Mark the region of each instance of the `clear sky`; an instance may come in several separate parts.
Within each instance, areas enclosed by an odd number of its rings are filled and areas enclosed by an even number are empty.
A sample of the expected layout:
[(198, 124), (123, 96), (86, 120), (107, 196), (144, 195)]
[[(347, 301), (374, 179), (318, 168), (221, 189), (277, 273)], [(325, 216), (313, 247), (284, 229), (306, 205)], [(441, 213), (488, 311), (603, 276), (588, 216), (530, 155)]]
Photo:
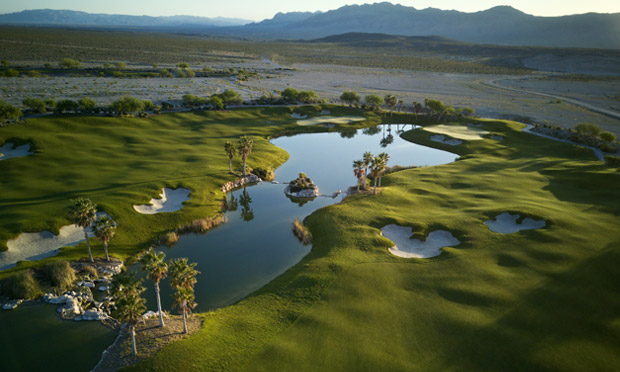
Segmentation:
[[(328, 11), (345, 5), (378, 2), (377, 0), (358, 1), (354, 0), (314, 0), (308, 1), (272, 0), (166, 0), (14, 0), (0, 0), (0, 14), (18, 12), (27, 9), (60, 9), (77, 10), (94, 13), (163, 16), (176, 15), (190, 15), (210, 17), (218, 16), (247, 19), (257, 21), (272, 17), (276, 12), (307, 11)], [(554, 16), (592, 12), (605, 13), (620, 13), (620, 0), (592, 0), (586, 1), (564, 0), (521, 0), (517, 1), (505, 0), (472, 0), (468, 1), (456, 0), (405, 0), (391, 2), (422, 9), (429, 7), (444, 9), (452, 9), (468, 12), (483, 10), (499, 5), (510, 5), (526, 13), (541, 16)]]

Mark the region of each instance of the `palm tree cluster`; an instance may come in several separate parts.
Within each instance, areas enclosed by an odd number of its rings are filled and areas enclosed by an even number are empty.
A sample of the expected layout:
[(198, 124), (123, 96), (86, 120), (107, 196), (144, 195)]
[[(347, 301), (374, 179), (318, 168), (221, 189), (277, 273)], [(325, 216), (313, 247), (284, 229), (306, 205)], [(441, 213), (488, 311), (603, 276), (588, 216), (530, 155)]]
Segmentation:
[[(141, 258), (142, 269), (153, 283), (155, 288), (160, 327), (165, 327), (164, 323), (159, 283), (170, 274), (170, 285), (175, 291), (172, 296), (175, 300), (174, 304), (183, 316), (184, 333), (188, 333), (187, 324), (187, 315), (196, 305), (194, 293), (194, 286), (197, 281), (196, 276), (201, 273), (195, 269), (196, 263), (188, 263), (187, 258), (174, 259), (166, 263), (164, 252), (155, 252), (151, 247)], [(133, 275), (122, 273), (112, 279), (110, 289), (116, 308), (112, 315), (120, 321), (128, 324), (130, 328), (132, 345), (132, 354), (136, 355), (135, 327), (142, 318), (142, 314), (146, 311), (145, 300), (141, 295), (145, 289), (142, 285), (142, 279), (138, 279)]]
[(94, 232), (96, 237), (103, 243), (106, 259), (108, 261), (110, 261), (108, 250), (108, 244), (111, 238), (115, 235), (117, 223), (106, 216), (97, 218), (97, 205), (88, 198), (80, 197), (74, 200), (69, 212), (70, 218), (73, 224), (83, 228), (89, 256), (89, 261), (94, 263), (87, 229), (94, 225)]
[(243, 175), (246, 176), (246, 161), (247, 157), (251, 154), (253, 147), (253, 139), (247, 136), (241, 136), (236, 144), (232, 142), (228, 141), (224, 145), (225, 152), (229, 158), (229, 172), (232, 173), (232, 160), (235, 155), (238, 154), (241, 156), (243, 164)]
[(369, 152), (364, 152), (362, 160), (357, 160), (353, 162), (354, 174), (357, 178), (357, 190), (360, 191), (360, 183), (365, 190), (367, 183), (368, 174), (373, 179), (374, 187), (374, 194), (376, 194), (377, 186), (377, 180), (380, 188), (381, 182), (381, 177), (387, 168), (387, 164), (389, 160), (389, 155), (384, 152), (376, 156)]
[(126, 323), (130, 327), (132, 347), (132, 356), (137, 354), (135, 335), (135, 327), (142, 318), (142, 314), (146, 311), (145, 300), (140, 294), (146, 289), (141, 286), (142, 280), (137, 280), (134, 276), (123, 273), (115, 276), (112, 281), (110, 287), (115, 303), (116, 309), (113, 313), (113, 316), (120, 321)]

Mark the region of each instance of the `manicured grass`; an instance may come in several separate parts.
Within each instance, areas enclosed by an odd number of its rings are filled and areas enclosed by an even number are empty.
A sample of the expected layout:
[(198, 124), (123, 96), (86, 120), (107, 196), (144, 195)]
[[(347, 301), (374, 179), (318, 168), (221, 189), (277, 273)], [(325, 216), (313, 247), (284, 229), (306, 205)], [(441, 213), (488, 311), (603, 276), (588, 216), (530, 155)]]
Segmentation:
[[(617, 294), (620, 289), (620, 196), (617, 190), (620, 172), (597, 161), (590, 151), (523, 133), (519, 123), (482, 120), (482, 129), (505, 136), (501, 142), (485, 139), (450, 147), (430, 141), (431, 132), (419, 131), (405, 133), (406, 139), (462, 154), (461, 161), (441, 166), (403, 170), (384, 177), (382, 193), (376, 196), (357, 195), (347, 198), (343, 203), (319, 210), (306, 220), (313, 235), (313, 248), (306, 259), (239, 304), (204, 314), (203, 329), (186, 340), (167, 346), (152, 359), (126, 370), (183, 371), (257, 370), (262, 371), (549, 371), (620, 370), (620, 299)], [(429, 259), (402, 259), (387, 253), (391, 243), (379, 235), (379, 228), (390, 223), (412, 226), (417, 233), (426, 234), (437, 229), (448, 230), (463, 243), (456, 248), (446, 248), (440, 256)], [(505, 211), (546, 220), (546, 228), (505, 235), (491, 232), (483, 222)]]
[[(49, 117), (30, 119), (23, 125), (0, 128), (0, 142), (30, 143), (36, 151), (32, 156), (0, 161), (0, 250), (6, 249), (6, 241), (22, 233), (49, 230), (57, 233), (60, 227), (69, 223), (68, 210), (71, 200), (80, 196), (92, 199), (102, 211), (109, 213), (119, 224), (116, 236), (110, 241), (110, 254), (120, 258), (126, 258), (136, 253), (167, 232), (197, 219), (212, 216), (219, 210), (223, 195), (220, 186), (237, 177), (228, 173), (228, 158), (224, 151), (225, 141), (236, 141), (242, 134), (254, 137), (254, 149), (248, 160), (248, 167), (275, 167), (287, 160), (289, 154), (268, 142), (267, 138), (277, 133), (295, 132), (301, 130), (291, 116), (294, 107), (275, 108), (254, 108), (217, 112), (191, 112), (161, 115), (147, 119), (77, 116)], [(191, 189), (190, 198), (179, 212), (145, 215), (138, 213), (133, 209), (133, 204), (147, 204), (151, 198), (159, 197), (162, 187)], [(51, 260), (72, 260), (86, 257), (85, 243), (75, 247), (62, 248), (60, 254)], [(354, 124), (360, 126), (378, 123), (378, 115), (339, 107), (324, 107), (341, 115), (367, 115), (371, 121)], [(19, 263), (17, 268), (0, 272), (0, 278), (12, 272), (41, 265), (49, 260)], [(95, 256), (103, 255), (102, 243), (91, 238)], [(235, 156), (233, 167), (240, 168), (240, 158)], [(322, 107), (304, 107), (305, 110), (321, 111)], [(355, 126), (343, 125), (346, 129)]]

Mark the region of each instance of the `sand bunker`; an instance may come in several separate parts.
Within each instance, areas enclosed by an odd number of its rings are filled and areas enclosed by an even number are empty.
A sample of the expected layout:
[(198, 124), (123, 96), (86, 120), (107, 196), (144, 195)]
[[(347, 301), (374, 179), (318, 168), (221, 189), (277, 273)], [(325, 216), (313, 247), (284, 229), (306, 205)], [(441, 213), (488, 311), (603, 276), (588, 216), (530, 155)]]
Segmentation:
[(26, 144), (21, 146), (14, 147), (13, 143), (6, 143), (2, 146), (0, 146), (0, 160), (5, 160), (16, 157), (21, 157), (28, 156), (34, 154), (30, 150), (30, 145)]
[[(0, 252), (0, 270), (8, 269), (15, 266), (17, 262), (25, 260), (34, 261), (49, 257), (55, 256), (61, 247), (74, 246), (84, 241), (84, 229), (75, 225), (66, 225), (60, 228), (58, 236), (49, 231), (45, 231), (32, 233), (22, 233), (18, 237), (7, 242), (8, 250), (4, 252)], [(100, 212), (96, 214), (98, 218), (104, 216), (111, 218), (107, 213)], [(89, 237), (95, 237), (91, 229), (87, 229)]]
[(311, 126), (319, 124), (325, 124), (329, 123), (334, 124), (348, 124), (353, 122), (366, 120), (364, 117), (354, 116), (342, 116), (338, 117), (332, 116), (319, 116), (317, 117), (311, 118), (303, 120), (298, 120), (297, 124), (301, 126)]
[(443, 135), (433, 135), (429, 138), (433, 141), (445, 144), (454, 146), (462, 144), (462, 141), (455, 139), (448, 138)]
[(306, 119), (307, 117), (307, 115), (304, 115), (296, 113), (292, 113), (291, 116), (292, 117), (298, 119)]
[(438, 125), (434, 126), (429, 126), (422, 128), (429, 132), (446, 135), (455, 138), (463, 140), (481, 140), (483, 135), (487, 135), (490, 133), (484, 130), (472, 127), (463, 126), (455, 125)]
[(496, 217), (494, 222), (493, 220), (484, 221), (491, 231), (504, 234), (510, 234), (524, 230), (539, 229), (547, 225), (544, 220), (534, 220), (526, 217), (519, 225), (516, 221), (521, 216), (517, 214), (513, 215), (505, 212)]
[(160, 195), (160, 199), (151, 199), (148, 205), (135, 205), (133, 206), (136, 211), (142, 214), (153, 214), (165, 212), (172, 212), (180, 210), (183, 202), (189, 200), (189, 196), (190, 190), (183, 188), (174, 189), (164, 188)]
[(392, 241), (396, 245), (389, 249), (390, 253), (397, 256), (407, 258), (427, 258), (440, 255), (443, 247), (460, 245), (460, 241), (455, 238), (450, 232), (442, 230), (438, 230), (430, 233), (424, 242), (418, 239), (411, 239), (412, 231), (410, 227), (391, 224), (384, 226), (381, 230), (381, 234)]

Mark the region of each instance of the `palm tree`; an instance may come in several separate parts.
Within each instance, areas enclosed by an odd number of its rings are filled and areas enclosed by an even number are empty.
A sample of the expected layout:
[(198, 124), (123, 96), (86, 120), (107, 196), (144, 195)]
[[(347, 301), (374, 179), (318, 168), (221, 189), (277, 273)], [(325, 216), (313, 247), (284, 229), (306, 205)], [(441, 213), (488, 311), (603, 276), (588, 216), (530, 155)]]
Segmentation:
[(116, 300), (116, 307), (115, 316), (119, 321), (127, 323), (130, 327), (131, 332), (132, 350), (132, 356), (137, 354), (135, 335), (135, 327), (142, 318), (142, 314), (146, 311), (145, 300), (140, 294), (146, 289), (140, 286), (141, 281), (136, 281), (133, 285), (126, 288), (121, 297)]
[(365, 167), (364, 176), (364, 180), (363, 184), (365, 190), (366, 189), (367, 177), (368, 173), (368, 169), (371, 164), (374, 157), (372, 153), (367, 151), (363, 155), (363, 160), (362, 158)]
[(115, 235), (116, 227), (116, 223), (105, 215), (95, 222), (95, 236), (102, 241), (107, 262), (110, 261), (108, 251), (108, 244), (110, 239)]
[(159, 318), (159, 326), (164, 328), (163, 314), (161, 304), (159, 282), (167, 276), (168, 269), (168, 265), (165, 261), (165, 253), (161, 252), (157, 253), (151, 247), (144, 255), (141, 260), (142, 264), (142, 270), (145, 271), (154, 284), (156, 295)]
[(238, 151), (242, 158), (243, 164), (243, 176), (247, 175), (246, 174), (246, 160), (250, 153), (251, 153), (253, 146), (253, 140), (249, 137), (245, 136), (241, 136), (239, 140), (237, 145), (238, 147)]
[(193, 288), (178, 287), (172, 295), (174, 299), (174, 306), (176, 306), (179, 312), (183, 314), (183, 319), (184, 333), (187, 334), (188, 332), (186, 320), (187, 318), (187, 314), (190, 313), (192, 308), (196, 307), (197, 304), (194, 302), (195, 298)]
[(364, 178), (365, 174), (364, 169), (364, 165), (365, 165), (363, 160), (356, 160), (353, 162), (354, 174), (357, 178), (357, 191), (361, 190), (360, 189), (360, 184), (361, 182)]
[(380, 170), (379, 177), (379, 187), (381, 187), (381, 180), (383, 172), (386, 170), (389, 159), (389, 155), (387, 153), (383, 152), (378, 155), (379, 158), (381, 158), (382, 162), (381, 164), (382, 166)]
[(195, 269), (196, 263), (188, 264), (188, 258), (179, 258), (171, 261), (169, 265), (170, 273), (170, 284), (173, 289), (177, 289), (181, 287), (188, 288), (193, 288), (193, 287), (197, 281), (196, 276), (201, 273)]
[(390, 116), (392, 116), (392, 112), (394, 107), (395, 107), (398, 102), (398, 98), (393, 95), (389, 94), (386, 94), (384, 98), (385, 103), (389, 106), (390, 110)]
[(89, 241), (88, 233), (87, 229), (92, 225), (96, 218), (96, 214), (97, 208), (96, 204), (89, 199), (81, 197), (73, 200), (73, 205), (70, 209), (70, 218), (73, 223), (74, 224), (84, 229), (84, 234), (88, 249), (89, 258), (90, 262), (94, 262)]
[(374, 191), (373, 193), (376, 195), (377, 187), (377, 179), (378, 179), (381, 172), (384, 167), (384, 159), (378, 156), (373, 158), (373, 160), (371, 164), (371, 176), (373, 177)]
[(235, 144), (229, 141), (228, 140), (225, 144), (225, 151), (229, 158), (229, 173), (232, 173), (232, 160), (234, 156), (236, 153), (236, 149)]

